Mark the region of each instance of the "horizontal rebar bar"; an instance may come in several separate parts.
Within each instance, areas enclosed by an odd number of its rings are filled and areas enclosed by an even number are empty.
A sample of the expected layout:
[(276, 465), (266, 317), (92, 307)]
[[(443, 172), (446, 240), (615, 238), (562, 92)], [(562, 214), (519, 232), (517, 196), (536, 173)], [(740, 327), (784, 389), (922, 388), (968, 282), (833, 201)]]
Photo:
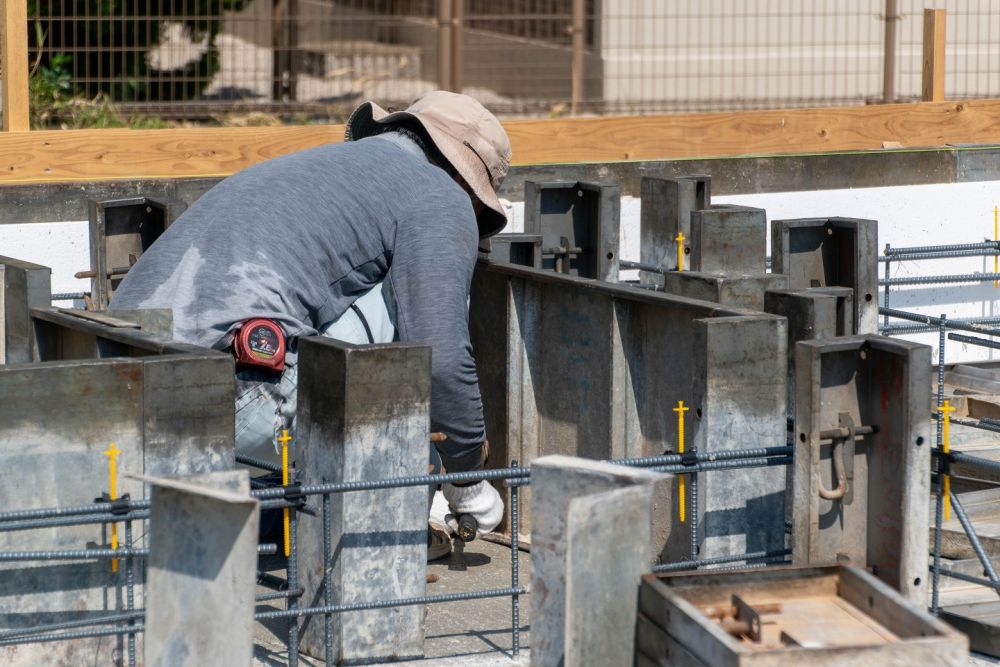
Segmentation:
[(991, 248), (978, 250), (963, 250), (936, 252), (932, 252), (910, 253), (905, 255), (885, 257), (887, 256), (879, 256), (878, 261), (881, 263), (926, 260), (968, 257), (981, 257), (993, 256), (1000, 254), (1000, 250), (995, 247)]
[[(939, 569), (937, 571), (939, 575), (981, 585), (992, 589), (1000, 594), (1000, 587), (987, 579), (965, 574), (951, 570)], [(932, 573), (936, 570), (932, 564), (929, 569)]]
[[(770, 456), (786, 456), (794, 453), (794, 448), (787, 446), (726, 450), (715, 452), (697, 452), (696, 457), (697, 462), (703, 462), (729, 460), (744, 458), (754, 458)], [(649, 467), (681, 463), (684, 457), (680, 454), (666, 454), (658, 456), (609, 460), (609, 463), (637, 467)]]
[(0, 633), (0, 641), (10, 639), (62, 630), (115, 623), (125, 623), (131, 620), (139, 620), (144, 617), (145, 611), (140, 609), (129, 612), (108, 616), (57, 623), (26, 628), (22, 630)]
[(878, 279), (878, 286), (924, 285), (930, 285), (960, 283), (988, 282), (1000, 280), (1000, 273), (983, 273), (981, 274), (953, 274), (926, 276), (909, 276)]
[(953, 463), (962, 463), (974, 467), (978, 467), (996, 471), (1000, 471), (1000, 461), (991, 460), (976, 456), (973, 456), (952, 450), (949, 454)]
[(235, 455), (235, 461), (238, 463), (273, 472), (281, 472), (282, 468), (280, 465), (269, 462), (259, 458), (240, 454)]
[[(925, 315), (891, 308), (879, 307), (879, 314), (886, 315), (897, 319), (901, 319), (939, 327), (941, 323), (941, 318), (933, 316)], [(947, 328), (952, 329), (966, 331), (988, 335), (1000, 336), (1000, 329), (994, 329), (980, 325), (960, 322), (946, 319), (945, 324)]]
[[(883, 335), (900, 335), (931, 332), (939, 332), (939, 326), (934, 326), (922, 324), (914, 324), (910, 325), (890, 325), (885, 327), (881, 327), (879, 332)], [(961, 324), (1000, 325), (1000, 316), (985, 316), (983, 317), (964, 318), (948, 319), (946, 322), (949, 327), (954, 321)]]
[[(303, 486), (296, 490), (303, 495), (315, 495), (347, 492), (434, 485), (450, 482), (459, 482), (508, 479), (528, 476), (531, 469), (520, 467), (432, 475), (395, 478), (389, 479), (345, 482)], [(256, 498), (263, 499), (284, 497), (286, 490), (283, 486), (274, 488), (258, 490), (251, 493)]]
[(1000, 349), (1000, 342), (990, 340), (961, 334), (949, 333), (947, 338), (950, 340), (992, 349)]
[(99, 637), (117, 635), (126, 635), (144, 632), (144, 625), (136, 624), (104, 629), (70, 632), (63, 632), (39, 634), (7, 640), (0, 640), (0, 646), (57, 641), (64, 641), (76, 639)]
[(887, 257), (895, 260), (907, 255), (922, 254), (934, 254), (952, 252), (984, 250), (995, 250), (1000, 251), (1000, 242), (994, 241), (984, 241), (975, 243), (901, 247), (898, 248), (886, 247), (884, 254), (880, 259)]
[(490, 598), (527, 594), (528, 590), (524, 587), (515, 588), (495, 589), (475, 592), (444, 594), (432, 596), (423, 596), (393, 600), (314, 607), (299, 608), (266, 612), (259, 612), (255, 614), (255, 620), (263, 620), (307, 616), (331, 613), (339, 613), (370, 610), (401, 606), (409, 606)]
[(785, 557), (791, 554), (791, 548), (775, 551), (763, 551), (697, 560), (654, 565), (651, 570), (657, 573), (695, 569), (699, 567), (736, 562), (743, 560), (768, 560)]
[[(60, 516), (69, 516), (112, 512), (113, 508), (109, 502), (97, 502), (91, 504), (65, 507), (43, 508), (0, 512), (0, 523), (7, 521), (15, 521), (34, 518), (48, 518)], [(133, 500), (128, 503), (129, 510), (149, 509), (151, 503), (147, 500)]]
[(65, 292), (61, 293), (51, 293), (51, 301), (59, 301), (80, 300), (90, 295), (90, 292)]
[(304, 589), (300, 587), (292, 590), (284, 590), (261, 594), (255, 597), (255, 602), (259, 602), (296, 597), (301, 597), (304, 593)]
[[(44, 561), (63, 560), (97, 560), (115, 558), (146, 558), (149, 554), (149, 548), (142, 548), (132, 549), (120, 548), (118, 549), (97, 549), (30, 551), (22, 551), (0, 552), (0, 562), (8, 562), (32, 560)], [(258, 554), (272, 555), (277, 553), (277, 544), (260, 544), (257, 549)]]
[(987, 419), (983, 418), (977, 420), (958, 417), (951, 417), (949, 421), (951, 424), (976, 428), (993, 432), (1000, 432), (1000, 424), (990, 423)]
[(70, 526), (100, 524), (140, 520), (149, 518), (149, 511), (141, 511), (118, 515), (110, 514), (91, 514), (62, 517), (33, 519), (17, 521), (0, 522), (0, 532), (8, 532), (65, 526)]
[(661, 274), (666, 271), (662, 267), (645, 263), (626, 260), (619, 260), (619, 268), (627, 270), (639, 270)]

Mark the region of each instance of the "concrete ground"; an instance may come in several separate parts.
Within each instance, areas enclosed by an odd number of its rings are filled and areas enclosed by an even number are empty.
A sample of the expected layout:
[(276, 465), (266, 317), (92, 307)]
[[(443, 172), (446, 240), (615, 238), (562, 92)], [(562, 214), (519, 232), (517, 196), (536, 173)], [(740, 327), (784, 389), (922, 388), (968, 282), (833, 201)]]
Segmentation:
[[(425, 658), (421, 660), (390, 663), (394, 665), (426, 665), (484, 667), (520, 665), (528, 665), (529, 627), (528, 616), (530, 604), (528, 596), (522, 596), (520, 603), (520, 654), (516, 659), (511, 655), (512, 639), (511, 599), (506, 597), (426, 605), (426, 635), (424, 645)], [(427, 584), (427, 595), (434, 595), (511, 587), (511, 552), (509, 547), (477, 539), (465, 548), (466, 572), (449, 570), (449, 559), (444, 559), (428, 564), (428, 574), (438, 576), (438, 581)], [(276, 667), (288, 664), (284, 621), (271, 621), (266, 625), (258, 622), (255, 640), (254, 667)], [(520, 582), (523, 587), (530, 581), (531, 571), (530, 554), (520, 552)], [(324, 665), (323, 661), (301, 655), (299, 664), (305, 666)], [(264, 610), (284, 608), (279, 601), (266, 603), (257, 609)], [(259, 588), (258, 593), (268, 592), (266, 588)], [(274, 572), (281, 577), (284, 572)]]

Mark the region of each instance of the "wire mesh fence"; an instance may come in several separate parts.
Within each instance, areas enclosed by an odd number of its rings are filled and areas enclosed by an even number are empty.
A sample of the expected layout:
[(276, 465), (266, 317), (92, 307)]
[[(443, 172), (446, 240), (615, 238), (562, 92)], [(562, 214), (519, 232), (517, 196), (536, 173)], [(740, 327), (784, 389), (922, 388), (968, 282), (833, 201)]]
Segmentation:
[(176, 118), (203, 118), (219, 112), (255, 110), (339, 118), (363, 98), (398, 107), (433, 88), (463, 89), (504, 115), (557, 115), (571, 111), (587, 113), (643, 113), (861, 104), (920, 99), (924, 7), (943, 7), (947, 10), (946, 95), (951, 98), (1000, 97), (1000, 0), (712, 0), (300, 0), (29, 0), (29, 60), (38, 84), (35, 104), (69, 90), (89, 100), (101, 95), (123, 109)]

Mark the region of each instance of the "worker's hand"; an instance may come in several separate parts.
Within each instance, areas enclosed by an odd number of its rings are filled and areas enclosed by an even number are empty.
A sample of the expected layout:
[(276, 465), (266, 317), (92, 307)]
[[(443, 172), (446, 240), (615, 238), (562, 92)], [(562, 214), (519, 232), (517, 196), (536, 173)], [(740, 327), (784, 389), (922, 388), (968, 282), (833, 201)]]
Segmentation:
[(445, 483), (442, 488), (443, 493), (448, 502), (451, 512), (448, 522), (453, 531), (457, 533), (457, 522), (454, 517), (468, 514), (474, 517), (478, 524), (478, 531), (480, 535), (487, 534), (498, 526), (503, 517), (503, 500), (495, 488), (484, 480), (473, 485), (460, 487)]

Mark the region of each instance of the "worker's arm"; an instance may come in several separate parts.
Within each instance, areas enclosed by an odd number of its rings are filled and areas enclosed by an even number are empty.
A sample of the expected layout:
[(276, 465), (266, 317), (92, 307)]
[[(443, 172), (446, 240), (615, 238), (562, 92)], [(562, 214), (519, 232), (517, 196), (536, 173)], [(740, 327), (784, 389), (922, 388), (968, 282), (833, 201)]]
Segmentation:
[(468, 318), (468, 297), (477, 255), (478, 229), (468, 196), (441, 172), (441, 186), (407, 207), (405, 218), (397, 221), (389, 272), (385, 284), (386, 301), (397, 327), (400, 340), (430, 344), (432, 348), (431, 430), (442, 432), (446, 437), (437, 446), (447, 470), (451, 472), (474, 470), (482, 467), (485, 433), (479, 385), (469, 337)]

